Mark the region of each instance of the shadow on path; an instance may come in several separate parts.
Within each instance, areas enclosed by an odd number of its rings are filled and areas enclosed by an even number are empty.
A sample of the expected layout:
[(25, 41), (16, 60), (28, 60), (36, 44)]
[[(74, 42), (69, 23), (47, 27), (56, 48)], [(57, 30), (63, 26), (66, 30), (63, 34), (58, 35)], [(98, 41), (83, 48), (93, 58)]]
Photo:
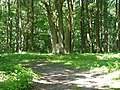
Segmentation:
[[(57, 63), (48, 63), (34, 62), (30, 62), (28, 63), (21, 63), (26, 67), (30, 67), (37, 71), (38, 74), (42, 76), (41, 77), (40, 80), (33, 80), (34, 84), (32, 90), (110, 90), (110, 85), (114, 83), (116, 83), (112, 81), (111, 80), (110, 82), (111, 78), (105, 78), (108, 76), (103, 75), (102, 71), (98, 69), (90, 71), (87, 71), (87, 72), (77, 69), (72, 69), (64, 65)], [(118, 83), (120, 83), (120, 82), (116, 82)], [(120, 73), (119, 74), (120, 76)]]

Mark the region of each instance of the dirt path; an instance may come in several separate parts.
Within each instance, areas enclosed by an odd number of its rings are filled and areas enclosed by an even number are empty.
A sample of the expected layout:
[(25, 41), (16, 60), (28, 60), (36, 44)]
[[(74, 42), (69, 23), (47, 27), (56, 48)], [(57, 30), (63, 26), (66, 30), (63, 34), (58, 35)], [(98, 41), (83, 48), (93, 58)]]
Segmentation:
[[(120, 88), (120, 81), (115, 81), (110, 79), (117, 77), (120, 75), (120, 71), (115, 71), (117, 72), (110, 73), (106, 75), (103, 75), (103, 72), (99, 69), (97, 69), (85, 72), (78, 69), (71, 69), (65, 66), (58, 64), (49, 63), (45, 63), (41, 64), (40, 62), (34, 62), (30, 63), (25, 63), (22, 65), (26, 66), (31, 67), (35, 70), (42, 76), (40, 80), (34, 80), (34, 85), (32, 89), (33, 90), (111, 90), (110, 88)], [(111, 89), (113, 90), (115, 89)]]

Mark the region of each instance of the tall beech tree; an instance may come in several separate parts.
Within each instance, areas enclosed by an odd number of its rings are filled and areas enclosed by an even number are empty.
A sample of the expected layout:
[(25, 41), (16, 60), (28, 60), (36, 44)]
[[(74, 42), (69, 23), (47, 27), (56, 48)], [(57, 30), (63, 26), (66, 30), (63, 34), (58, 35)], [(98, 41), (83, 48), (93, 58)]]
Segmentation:
[(12, 33), (11, 35), (12, 31), (12, 27), (11, 22), (12, 22), (11, 11), (11, 5), (10, 0), (7, 0), (7, 47), (10, 52), (11, 48), (11, 39), (12, 35), (11, 37)]
[(107, 18), (108, 20), (107, 16), (108, 18), (108, 12), (107, 7), (108, 9), (108, 4), (107, 0), (104, 0), (104, 51), (107, 52), (108, 52), (108, 23)]
[(24, 41), (23, 30), (22, 25), (23, 27), (22, 20), (22, 10), (21, 3), (22, 5), (22, 0), (19, 0), (19, 29), (20, 33), (19, 37), (20, 41), (19, 46), (20, 47), (19, 52), (22, 52), (23, 50), (24, 44), (23, 46)]
[(117, 35), (119, 39), (118, 40), (118, 49), (120, 52), (120, 0), (118, 0), (118, 34)]
[(99, 19), (99, 0), (97, 0), (95, 1), (96, 5), (96, 24), (95, 22), (96, 26), (96, 52), (100, 52), (100, 32)]
[(65, 34), (65, 48), (67, 53), (71, 53), (73, 49), (73, 45), (72, 47), (73, 43), (72, 42), (74, 38), (71, 37), (75, 37), (72, 35), (74, 35), (73, 31), (74, 33), (73, 26), (74, 28), (73, 24), (74, 26), (73, 21), (73, 5), (74, 1), (72, 0), (67, 0), (68, 10), (67, 22), (65, 23), (67, 23), (66, 26), (67, 26)]
[(20, 7), (19, 9), (20, 5), (20, 0), (17, 0), (16, 3), (17, 4), (16, 11), (16, 39), (15, 48), (16, 50), (14, 51), (18, 52), (19, 50), (19, 31), (20, 33), (19, 29), (20, 31), (19, 22), (19, 13)]
[(52, 53), (57, 53), (58, 49), (57, 51), (58, 47), (57, 49), (58, 40), (57, 31), (55, 24), (53, 20), (53, 14), (51, 10), (51, 0), (48, 2), (43, 2), (45, 5), (47, 12), (48, 21), (51, 33), (51, 37), (52, 49)]
[(116, 43), (117, 51), (119, 51), (120, 49), (120, 0), (116, 0), (116, 33), (117, 31)]
[(34, 40), (33, 42), (34, 38), (33, 36), (34, 30), (34, 0), (31, 0), (31, 5), (30, 18), (31, 25), (30, 28), (30, 48), (32, 52), (34, 49)]
[(80, 0), (80, 6), (81, 10), (79, 11), (81, 11), (80, 18), (80, 29), (81, 33), (80, 31), (81, 39), (81, 52), (84, 53), (86, 48), (86, 43), (85, 42), (86, 38), (85, 40), (85, 34), (84, 21), (84, 4), (85, 6), (84, 1), (86, 0)]
[(63, 9), (63, 4), (64, 0), (54, 0), (55, 7), (57, 12), (58, 24), (58, 38), (59, 36), (58, 41), (59, 53), (65, 53), (65, 49), (64, 40), (64, 32), (63, 28), (64, 30), (63, 25), (63, 12), (62, 7)]
[[(0, 26), (3, 24), (1, 24), (2, 22), (2, 4), (1, 0), (0, 1)], [(2, 28), (0, 27), (0, 38), (3, 38), (2, 37)], [(0, 51), (2, 47), (1, 44), (2, 40), (0, 39)]]

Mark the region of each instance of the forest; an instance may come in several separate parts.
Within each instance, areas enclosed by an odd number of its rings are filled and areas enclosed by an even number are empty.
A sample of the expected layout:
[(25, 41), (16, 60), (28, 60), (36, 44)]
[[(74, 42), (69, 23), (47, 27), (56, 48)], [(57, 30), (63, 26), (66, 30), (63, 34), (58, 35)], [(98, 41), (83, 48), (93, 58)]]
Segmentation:
[[(119, 90), (120, 88), (120, 41), (120, 0), (0, 0), (0, 90), (102, 90)], [(100, 82), (100, 78), (101, 76), (104, 82)], [(113, 76), (115, 77), (109, 77), (109, 75)], [(79, 82), (83, 80), (83, 83)]]
[(25, 51), (30, 52), (53, 53), (63, 53), (61, 54), (68, 53), (87, 53), (108, 52), (119, 52), (120, 48), (120, 19), (119, 0), (65, 0), (59, 0), (61, 1), (53, 0), (0, 0), (0, 51), (1, 53), (12, 52), (21, 52)]

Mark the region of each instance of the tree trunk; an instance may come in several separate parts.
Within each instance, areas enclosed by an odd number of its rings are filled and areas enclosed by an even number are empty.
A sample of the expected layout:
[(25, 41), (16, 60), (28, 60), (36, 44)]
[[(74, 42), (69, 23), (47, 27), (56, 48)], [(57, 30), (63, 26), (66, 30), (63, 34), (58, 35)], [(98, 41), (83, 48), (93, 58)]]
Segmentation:
[(71, 23), (72, 27), (70, 28), (72, 28), (71, 35), (71, 54), (73, 52), (75, 44), (75, 19), (74, 21), (75, 17), (75, 11), (76, 5), (75, 7), (76, 3), (75, 5), (75, 0), (72, 0), (71, 9), (72, 7), (72, 16)]
[(120, 10), (119, 9), (120, 5), (119, 7), (120, 2), (119, 4), (120, 1), (120, 0), (119, 1), (117, 0), (116, 1), (116, 33), (117, 31), (116, 43), (117, 51), (119, 51), (120, 49), (120, 22), (119, 18), (120, 19), (119, 15), (120, 11), (119, 13)]
[(92, 13), (93, 15), (93, 8), (91, 8), (90, 10), (90, 14), (89, 17), (90, 15), (89, 24), (89, 28), (90, 26), (89, 31), (90, 43), (90, 52), (92, 53), (94, 50), (93, 44), (94, 38), (93, 39), (94, 28), (92, 24), (93, 22), (92, 17), (93, 19)]
[(19, 50), (19, 0), (17, 0), (16, 3), (17, 3), (16, 12), (16, 37), (15, 50), (17, 53)]
[(72, 43), (73, 39), (72, 41), (73, 37), (72, 39), (73, 25), (73, 0), (67, 0), (68, 7), (68, 11), (67, 22), (67, 26), (65, 34), (65, 45), (66, 51), (67, 53), (71, 53), (72, 49)]
[(63, 5), (63, 0), (55, 0), (54, 3), (55, 3), (55, 7), (57, 11), (58, 15), (57, 13), (58, 21), (58, 35), (59, 39), (58, 37), (59, 49), (59, 53), (64, 54), (65, 52), (64, 38), (64, 34), (63, 25), (63, 13), (62, 9)]
[(102, 23), (103, 16), (102, 18), (103, 14), (103, 0), (100, 0), (100, 33), (101, 31), (100, 36), (100, 40), (101, 38), (100, 45), (101, 47), (100, 48), (102, 53), (104, 51), (103, 42), (104, 42), (103, 39), (104, 41), (103, 34), (103, 21)]
[(27, 15), (27, 20), (26, 33), (26, 51), (28, 51), (29, 47), (29, 41), (28, 43), (29, 35), (29, 29), (28, 31), (29, 27), (29, 10), (28, 8)]
[(117, 20), (118, 25), (117, 30), (117, 36), (118, 40), (117, 41), (117, 47), (119, 52), (120, 50), (120, 0), (119, 0), (117, 6), (118, 4), (117, 8), (118, 7)]
[(86, 46), (85, 41), (85, 37), (84, 24), (84, 0), (80, 0), (81, 13), (80, 24), (81, 28), (80, 26), (81, 35), (80, 33), (81, 37), (81, 52), (84, 53), (85, 51)]
[(52, 19), (52, 15), (50, 7), (51, 9), (51, 6), (49, 2), (49, 6), (47, 2), (44, 2), (47, 12), (48, 21), (51, 33), (51, 37), (52, 49), (52, 53), (53, 53), (57, 54), (58, 52), (58, 47), (57, 49), (58, 45), (58, 40), (57, 31), (55, 25), (55, 24)]
[(12, 21), (11, 15), (11, 11), (10, 0), (7, 0), (7, 47), (8, 51), (11, 51), (11, 31), (12, 33), (11, 28), (11, 19)]
[[(89, 52), (92, 53), (92, 42), (91, 37), (92, 39), (91, 35), (92, 29), (91, 31), (92, 27), (91, 23), (92, 25), (91, 21), (92, 23), (91, 17), (92, 19), (91, 15), (91, 11), (89, 15), (88, 6), (88, 2), (89, 4), (88, 0), (86, 0), (86, 17), (87, 29), (87, 39), (89, 48), (88, 46), (89, 50)], [(90, 19), (90, 24), (89, 22)], [(90, 26), (91, 24), (91, 28)]]
[(20, 38), (19, 36), (20, 40), (20, 44), (19, 42), (20, 50), (19, 52), (22, 52), (23, 50), (24, 44), (23, 46), (24, 38), (23, 33), (22, 28), (23, 30), (22, 25), (22, 11), (21, 13), (22, 9), (21, 4), (21, 0), (20, 1), (20, 5), (19, 9), (20, 7), (19, 14), (19, 24), (20, 34)]
[(108, 27), (107, 16), (108, 18), (107, 9), (107, 5), (108, 5), (106, 0), (104, 0), (104, 48), (105, 52), (108, 52)]
[(31, 22), (30, 31), (30, 47), (31, 51), (35, 50), (33, 48), (33, 37), (34, 25), (34, 0), (31, 0), (31, 9), (30, 18)]
[[(2, 22), (1, 18), (2, 20), (2, 4), (1, 0), (0, 1), (0, 26), (2, 25), (1, 22), (2, 24), (1, 20)], [(2, 28), (0, 27), (0, 52), (2, 49), (2, 42), (1, 44), (2, 40)]]
[(99, 22), (99, 0), (96, 0), (96, 51), (97, 53), (100, 52), (100, 38), (99, 31), (100, 33)]

